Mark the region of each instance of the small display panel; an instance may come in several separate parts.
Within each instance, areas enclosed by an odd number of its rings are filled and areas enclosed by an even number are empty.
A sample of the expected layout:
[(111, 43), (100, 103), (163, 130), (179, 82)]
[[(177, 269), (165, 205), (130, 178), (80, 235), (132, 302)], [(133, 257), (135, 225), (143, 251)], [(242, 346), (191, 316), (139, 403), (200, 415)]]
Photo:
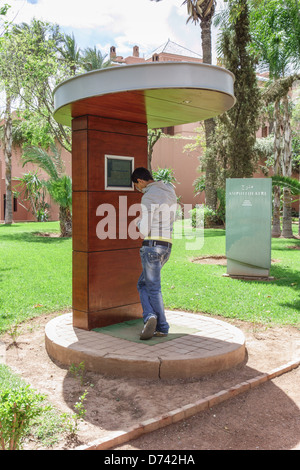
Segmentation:
[(106, 173), (105, 189), (118, 190), (134, 190), (133, 185), (131, 179), (131, 175), (133, 171), (134, 163), (134, 157), (129, 157), (117, 156), (105, 155), (105, 175)]

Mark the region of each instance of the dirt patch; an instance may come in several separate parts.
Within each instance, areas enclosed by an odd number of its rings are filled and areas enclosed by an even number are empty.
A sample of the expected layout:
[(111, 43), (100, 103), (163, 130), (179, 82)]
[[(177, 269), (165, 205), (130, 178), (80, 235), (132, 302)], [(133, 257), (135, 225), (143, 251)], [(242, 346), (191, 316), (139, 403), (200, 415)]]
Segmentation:
[(191, 260), (193, 263), (206, 264), (211, 264), (227, 266), (227, 260), (226, 256), (220, 256), (222, 255), (218, 256), (205, 256), (194, 258)]
[(60, 233), (54, 232), (53, 233), (49, 232), (34, 232), (35, 237), (36, 236), (50, 238), (58, 238), (60, 237)]
[[(71, 449), (98, 439), (113, 430), (125, 430), (129, 427), (142, 421), (159, 416), (169, 411), (230, 387), (296, 359), (300, 357), (300, 330), (292, 327), (269, 327), (237, 321), (229, 321), (245, 333), (248, 357), (246, 363), (227, 371), (198, 379), (154, 380), (108, 377), (88, 372), (84, 373), (83, 384), (71, 374), (69, 368), (54, 362), (47, 355), (44, 344), (44, 326), (56, 315), (50, 315), (37, 318), (20, 326), (20, 333), (17, 339), (17, 345), (11, 345), (12, 340), (9, 334), (2, 335), (1, 340), (5, 344), (4, 362), (40, 393), (46, 394), (53, 405), (61, 412), (73, 412), (73, 405), (84, 392), (88, 390), (85, 406), (87, 413), (84, 421), (80, 426), (77, 441), (70, 442), (63, 435), (61, 440), (53, 449)], [(139, 439), (136, 443), (123, 446), (123, 449), (200, 449), (228, 448), (243, 449), (257, 446), (261, 449), (280, 448), (295, 448), (300, 441), (299, 410), (300, 402), (299, 369), (286, 374), (252, 391), (197, 416)], [(25, 445), (25, 450), (40, 449), (39, 444), (28, 440)], [(265, 390), (265, 394), (262, 399), (259, 394)], [(228, 441), (230, 435), (233, 440)], [(275, 407), (279, 408), (278, 414)]]

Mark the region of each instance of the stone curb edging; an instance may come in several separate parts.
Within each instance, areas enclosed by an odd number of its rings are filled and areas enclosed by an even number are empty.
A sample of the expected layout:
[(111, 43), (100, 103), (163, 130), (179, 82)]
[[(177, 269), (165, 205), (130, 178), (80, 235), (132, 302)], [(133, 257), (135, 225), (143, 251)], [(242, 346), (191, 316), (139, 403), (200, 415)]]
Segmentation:
[(268, 373), (264, 373), (246, 381), (238, 384), (228, 389), (225, 389), (217, 393), (198, 400), (195, 402), (173, 410), (161, 416), (146, 420), (132, 427), (125, 431), (115, 431), (111, 432), (106, 436), (88, 444), (77, 447), (73, 450), (107, 450), (111, 448), (137, 438), (145, 434), (175, 423), (188, 418), (198, 413), (214, 406), (258, 386), (267, 381), (275, 378), (300, 366), (300, 359), (297, 360), (289, 362), (272, 370)]
[[(221, 320), (188, 313), (187, 312), (167, 311), (170, 323), (186, 326), (192, 322), (198, 334), (187, 334), (185, 338), (178, 338), (163, 344), (155, 344), (148, 355), (144, 355), (144, 348), (149, 346), (122, 338), (117, 338), (110, 335), (102, 335), (94, 331), (86, 331), (73, 327), (71, 312), (57, 317), (48, 322), (45, 328), (45, 347), (49, 356), (60, 363), (67, 365), (84, 362), (87, 370), (106, 375), (112, 375), (120, 377), (134, 377), (159, 379), (197, 377), (213, 373), (236, 366), (244, 361), (246, 351), (244, 334), (236, 327)], [(176, 345), (176, 354), (174, 349)]]

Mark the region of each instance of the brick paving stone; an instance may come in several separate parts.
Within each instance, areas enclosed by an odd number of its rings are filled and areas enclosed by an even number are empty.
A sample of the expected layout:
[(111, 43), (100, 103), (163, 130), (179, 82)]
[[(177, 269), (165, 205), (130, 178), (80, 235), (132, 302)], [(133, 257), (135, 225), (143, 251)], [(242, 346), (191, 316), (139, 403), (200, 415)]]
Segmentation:
[[(170, 324), (178, 325), (187, 327), (187, 334), (178, 338), (155, 344), (140, 343), (118, 338), (93, 331), (88, 331), (72, 327), (72, 313), (63, 315), (52, 320), (47, 324), (45, 334), (48, 345), (48, 352), (54, 359), (62, 360), (65, 355), (63, 349), (67, 350), (67, 357), (71, 358), (73, 353), (79, 361), (80, 352), (91, 356), (90, 362), (96, 361), (101, 362), (113, 357), (115, 362), (117, 375), (123, 370), (126, 375), (126, 368), (121, 368), (122, 361), (131, 360), (131, 370), (133, 374), (135, 363), (139, 374), (142, 368), (141, 364), (147, 362), (158, 361), (164, 365), (163, 370), (168, 372), (168, 366), (171, 374), (177, 377), (181, 374), (185, 377), (186, 370), (191, 369), (191, 376), (194, 372), (193, 368), (197, 368), (197, 375), (201, 374), (201, 364), (205, 360), (205, 373), (207, 373), (208, 362), (210, 359), (213, 373), (217, 364), (218, 370), (222, 370), (222, 355), (225, 369), (229, 367), (231, 362), (233, 367), (244, 360), (245, 352), (245, 340), (241, 331), (225, 322), (201, 315), (184, 312), (166, 311), (167, 317)], [(191, 360), (191, 367), (181, 367), (181, 360), (186, 361)], [(105, 369), (102, 363), (98, 365), (101, 370)], [(195, 333), (190, 333), (190, 328), (196, 329)]]

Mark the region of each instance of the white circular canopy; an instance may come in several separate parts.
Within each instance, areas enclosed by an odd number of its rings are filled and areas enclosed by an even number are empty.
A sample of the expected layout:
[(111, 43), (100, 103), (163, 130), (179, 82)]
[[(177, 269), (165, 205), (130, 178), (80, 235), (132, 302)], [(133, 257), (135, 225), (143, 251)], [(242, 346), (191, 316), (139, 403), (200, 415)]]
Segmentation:
[(55, 119), (61, 124), (70, 126), (73, 118), (85, 115), (91, 115), (124, 120), (133, 122), (146, 123), (151, 128), (166, 127), (204, 120), (219, 115), (231, 108), (235, 104), (234, 91), (234, 77), (232, 73), (223, 68), (200, 63), (186, 62), (162, 62), (120, 66), (115, 66), (90, 72), (76, 76), (58, 85), (54, 91)]

